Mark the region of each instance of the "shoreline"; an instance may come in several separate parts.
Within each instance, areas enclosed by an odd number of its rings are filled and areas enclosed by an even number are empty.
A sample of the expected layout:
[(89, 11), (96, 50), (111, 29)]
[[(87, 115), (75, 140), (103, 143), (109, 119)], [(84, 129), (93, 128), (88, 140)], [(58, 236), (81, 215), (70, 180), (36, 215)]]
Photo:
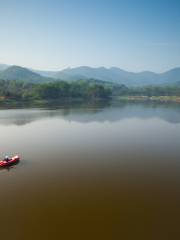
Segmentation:
[(154, 103), (169, 103), (180, 104), (180, 96), (150, 96), (152, 97), (146, 96), (119, 96), (115, 97), (112, 97), (108, 99), (92, 99), (90, 100), (78, 98), (74, 98), (55, 99), (27, 100), (4, 99), (0, 99), (0, 108), (6, 108), (27, 107), (39, 107), (59, 105), (76, 105), (81, 104), (85, 106), (90, 104), (98, 104), (102, 105), (109, 104), (115, 101), (124, 103), (126, 102), (133, 103)]
[(119, 96), (114, 98), (115, 100), (126, 101), (140, 101), (147, 102), (145, 101), (152, 102), (161, 102), (163, 103), (168, 102), (172, 102), (180, 104), (180, 96), (150, 96), (152, 97), (146, 96)]

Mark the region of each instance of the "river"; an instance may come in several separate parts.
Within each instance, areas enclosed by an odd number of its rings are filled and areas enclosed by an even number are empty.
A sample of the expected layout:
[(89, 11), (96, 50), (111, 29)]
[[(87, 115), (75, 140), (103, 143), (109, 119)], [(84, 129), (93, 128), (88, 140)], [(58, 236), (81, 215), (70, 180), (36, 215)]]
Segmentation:
[(0, 156), (19, 154), (22, 159), (19, 164), (7, 169), (0, 169), (0, 222), (1, 228), (0, 235), (2, 239), (15, 239), (19, 240), (38, 239), (144, 239), (179, 239), (180, 230), (179, 226), (180, 218), (180, 105), (147, 103), (114, 103), (110, 104), (93, 104), (77, 106), (63, 106), (9, 109), (0, 109)]

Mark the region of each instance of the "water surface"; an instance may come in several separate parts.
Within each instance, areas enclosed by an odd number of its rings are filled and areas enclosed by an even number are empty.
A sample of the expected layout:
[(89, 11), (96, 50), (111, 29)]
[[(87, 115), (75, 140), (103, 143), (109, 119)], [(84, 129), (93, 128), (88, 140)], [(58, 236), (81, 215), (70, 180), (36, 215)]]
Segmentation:
[(2, 239), (122, 239), (179, 239), (180, 199), (180, 106), (163, 104), (124, 104), (114, 103), (109, 105), (67, 106), (58, 106), (51, 108), (15, 109), (0, 109), (0, 129), (1, 139), (0, 143), (1, 155), (19, 153), (23, 160), (11, 169), (4, 169), (0, 171), (0, 211), (1, 235)]

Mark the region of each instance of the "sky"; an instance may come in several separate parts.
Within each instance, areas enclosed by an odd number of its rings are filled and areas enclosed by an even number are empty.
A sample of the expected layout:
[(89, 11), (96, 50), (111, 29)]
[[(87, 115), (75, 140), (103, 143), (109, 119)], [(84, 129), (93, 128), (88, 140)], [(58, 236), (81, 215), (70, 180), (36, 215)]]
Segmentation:
[(58, 70), (69, 67), (87, 66), (96, 67), (104, 66), (109, 67), (116, 66), (125, 70), (138, 72), (148, 70), (158, 72), (162, 72), (175, 67), (180, 67), (180, 0), (72, 0), (0, 0), (0, 63), (15, 65), (38, 69), (51, 70)]

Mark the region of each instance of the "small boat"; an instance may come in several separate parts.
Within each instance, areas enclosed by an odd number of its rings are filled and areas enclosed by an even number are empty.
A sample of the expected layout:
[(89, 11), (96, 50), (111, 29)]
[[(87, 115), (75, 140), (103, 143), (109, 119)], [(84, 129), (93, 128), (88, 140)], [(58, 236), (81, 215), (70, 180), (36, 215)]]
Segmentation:
[(5, 160), (1, 160), (0, 163), (0, 167), (5, 167), (13, 165), (19, 162), (20, 161), (20, 157), (17, 155), (11, 158), (7, 161)]

